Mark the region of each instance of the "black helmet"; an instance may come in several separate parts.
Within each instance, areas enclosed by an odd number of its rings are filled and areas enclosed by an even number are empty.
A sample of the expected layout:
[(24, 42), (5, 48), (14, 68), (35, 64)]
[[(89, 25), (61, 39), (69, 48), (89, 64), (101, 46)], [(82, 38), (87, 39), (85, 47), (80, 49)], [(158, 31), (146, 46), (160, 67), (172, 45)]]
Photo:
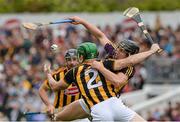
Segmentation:
[(139, 52), (139, 47), (136, 42), (133, 42), (135, 41), (125, 39), (125, 40), (122, 41), (118, 43), (118, 48), (122, 48), (125, 52), (131, 55), (135, 54)]
[(67, 50), (64, 57), (66, 58), (64, 59), (68, 59), (73, 57), (77, 57), (77, 50), (75, 49), (71, 49)]

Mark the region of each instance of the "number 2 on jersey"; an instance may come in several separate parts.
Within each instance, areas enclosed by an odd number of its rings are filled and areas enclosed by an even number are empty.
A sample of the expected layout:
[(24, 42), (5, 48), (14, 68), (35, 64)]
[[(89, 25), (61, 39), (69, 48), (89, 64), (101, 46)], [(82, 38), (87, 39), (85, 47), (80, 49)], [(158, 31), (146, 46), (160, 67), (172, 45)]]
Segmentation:
[(99, 80), (96, 84), (96, 80), (98, 73), (96, 70), (92, 69), (88, 70), (85, 72), (85, 75), (90, 75), (88, 74), (93, 73), (93, 75), (87, 83), (87, 85), (88, 89), (92, 89), (97, 87), (102, 86), (102, 82), (100, 81)]

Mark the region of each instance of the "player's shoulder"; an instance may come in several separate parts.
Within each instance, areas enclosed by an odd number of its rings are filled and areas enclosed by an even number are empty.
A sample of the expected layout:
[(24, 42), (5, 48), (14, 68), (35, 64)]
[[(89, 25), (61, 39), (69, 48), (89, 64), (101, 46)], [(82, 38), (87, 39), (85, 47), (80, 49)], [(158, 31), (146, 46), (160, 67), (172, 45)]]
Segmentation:
[(75, 75), (79, 67), (79, 65), (78, 65), (76, 66), (75, 66), (71, 68), (66, 72), (66, 76), (71, 75), (72, 76), (73, 75), (74, 77), (74, 73)]
[(53, 73), (54, 74), (56, 74), (62, 72), (67, 71), (67, 67), (63, 66), (65, 67), (60, 67), (54, 70)]
[(82, 73), (82, 71), (86, 71), (86, 70), (91, 68), (91, 63), (84, 63), (86, 62), (82, 63), (72, 68), (74, 69), (72, 71), (74, 72), (72, 73), (76, 75)]

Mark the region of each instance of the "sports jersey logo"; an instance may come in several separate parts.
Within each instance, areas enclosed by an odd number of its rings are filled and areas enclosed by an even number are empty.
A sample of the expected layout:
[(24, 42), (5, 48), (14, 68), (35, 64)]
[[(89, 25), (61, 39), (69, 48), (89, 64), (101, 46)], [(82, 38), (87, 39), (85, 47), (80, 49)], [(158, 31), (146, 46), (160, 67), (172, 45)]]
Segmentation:
[(73, 86), (68, 88), (64, 91), (64, 92), (65, 95), (69, 95), (74, 96), (78, 94), (79, 92), (78, 88), (76, 87), (78, 86)]

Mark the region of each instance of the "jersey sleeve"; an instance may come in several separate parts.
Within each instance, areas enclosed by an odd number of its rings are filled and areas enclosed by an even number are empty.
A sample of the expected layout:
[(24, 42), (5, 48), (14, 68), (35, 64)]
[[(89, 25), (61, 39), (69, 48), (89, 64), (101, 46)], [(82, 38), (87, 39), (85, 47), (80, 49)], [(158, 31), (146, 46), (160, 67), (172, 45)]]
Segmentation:
[(112, 59), (107, 59), (103, 61), (103, 63), (104, 67), (113, 72), (115, 72), (114, 68), (113, 70), (114, 64), (115, 61)]
[(126, 68), (124, 68), (121, 70), (119, 71), (125, 74), (128, 78), (128, 79), (132, 78), (135, 72), (135, 68), (131, 66), (130, 66)]
[(75, 81), (74, 74), (74, 72), (75, 68), (73, 68), (69, 70), (65, 75), (64, 80), (63, 78), (64, 82), (66, 82), (68, 84), (70, 84)]
[(115, 73), (121, 72), (125, 74), (128, 78), (129, 80), (132, 76), (133, 78), (133, 76), (135, 72), (135, 68), (131, 66), (127, 67), (128, 68), (124, 68), (122, 69), (117, 71), (113, 69), (115, 60), (111, 59), (106, 59), (108, 60), (104, 60), (103, 63), (104, 67), (111, 71)]

